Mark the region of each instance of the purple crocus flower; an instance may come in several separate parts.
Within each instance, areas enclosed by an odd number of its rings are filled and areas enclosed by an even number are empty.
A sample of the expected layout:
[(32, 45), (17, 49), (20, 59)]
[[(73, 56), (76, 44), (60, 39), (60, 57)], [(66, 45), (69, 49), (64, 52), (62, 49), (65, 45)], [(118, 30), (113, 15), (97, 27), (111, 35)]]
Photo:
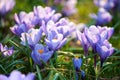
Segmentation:
[(38, 21), (38, 24), (41, 25), (42, 25), (42, 21), (46, 22), (44, 23), (46, 24), (49, 20), (53, 20), (55, 23), (61, 16), (61, 14), (59, 13), (55, 13), (55, 10), (53, 10), (49, 7), (47, 7), (43, 8), (42, 6), (38, 6), (36, 7), (35, 5), (34, 10), (34, 14), (36, 18), (36, 21)]
[(96, 45), (96, 49), (98, 54), (99, 54), (101, 62), (101, 68), (103, 63), (109, 56), (111, 56), (113, 54), (114, 50), (115, 49), (111, 46), (113, 45), (109, 43), (108, 40), (104, 40), (104, 42), (98, 43)]
[(49, 31), (48, 34), (47, 39), (46, 37), (45, 41), (48, 47), (52, 50), (56, 50), (60, 49), (64, 44), (65, 46), (65, 44), (67, 40), (67, 38), (65, 38), (64, 39), (63, 34), (57, 32), (59, 31), (55, 30), (51, 30), (53, 31)]
[(97, 15), (95, 14), (90, 14), (90, 17), (96, 20), (96, 25), (103, 25), (111, 21), (112, 19), (112, 17), (109, 12), (107, 12), (104, 8), (100, 8)]
[[(38, 43), (42, 36), (42, 31), (41, 27), (38, 29), (31, 28), (28, 32), (29, 33), (23, 33), (21, 34), (21, 38), (20, 38), (22, 42), (21, 43), (21, 44), (26, 45), (26, 42), (28, 43), (28, 44), (31, 48), (32, 50), (34, 46)], [(27, 40), (28, 41), (26, 41), (26, 40)]]
[(57, 31), (62, 34), (63, 34), (64, 38), (70, 36), (72, 33), (73, 32), (75, 31), (75, 24), (74, 23), (69, 21), (69, 20), (65, 18), (61, 18), (58, 22), (55, 23), (57, 24), (55, 24), (57, 28)]
[(75, 24), (69, 21), (68, 19), (63, 18), (61, 19), (55, 23), (55, 22), (51, 20), (47, 22), (49, 23), (47, 23), (45, 27), (45, 24), (43, 25), (42, 26), (44, 33), (47, 35), (49, 31), (53, 30), (54, 29), (55, 30), (56, 29), (59, 33), (63, 35), (64, 38), (70, 36), (70, 35), (74, 30), (75, 32)]
[(2, 52), (2, 55), (5, 56), (11, 56), (13, 53), (14, 52), (13, 47), (8, 48), (7, 45), (3, 46), (0, 42), (0, 52)]
[(78, 39), (79, 41), (80, 39), (80, 42), (84, 50), (85, 57), (86, 56), (88, 55), (88, 50), (90, 46), (89, 42), (88, 41), (84, 32), (82, 34), (81, 32), (77, 30), (76, 32)]
[(77, 0), (67, 0), (69, 1), (65, 1), (67, 2), (65, 3), (62, 11), (65, 16), (69, 16), (77, 12), (76, 6), (77, 2)]
[(82, 59), (80, 58), (75, 58), (71, 59), (73, 60), (74, 67), (76, 71), (76, 80), (78, 80), (78, 74), (79, 70), (81, 73), (81, 79), (84, 80), (85, 76), (85, 72), (82, 70), (80, 70), (82, 64)]
[(105, 61), (107, 57), (111, 55), (113, 53), (113, 49), (112, 45), (108, 42), (108, 39), (112, 36), (114, 29), (112, 28), (103, 27), (97, 26), (99, 27), (94, 26), (90, 26), (89, 29), (85, 28), (85, 34), (87, 38), (87, 39), (92, 47), (92, 48), (94, 52), (99, 54), (101, 59), (101, 65), (102, 65), (104, 61)]
[(108, 40), (112, 35), (114, 31), (114, 29), (112, 28), (104, 27), (97, 26), (99, 27), (97, 27), (93, 25), (88, 28), (90, 29), (87, 28), (86, 27), (84, 32), (87, 38), (87, 39), (95, 52), (96, 52), (96, 45), (98, 42), (102, 42), (107, 39)]
[(108, 10), (114, 7), (115, 6), (115, 2), (114, 1), (116, 0), (94, 0), (94, 2), (96, 6), (106, 8), (104, 9)]
[(0, 14), (3, 15), (4, 15), (12, 9), (13, 9), (13, 8), (15, 4), (15, 0), (0, 0)]
[(106, 37), (105, 37), (107, 40), (111, 38), (110, 37), (113, 35), (114, 31), (114, 28), (109, 28), (105, 26), (103, 27), (98, 26), (97, 28), (98, 28), (101, 34), (101, 37), (105, 36), (106, 33)]
[(80, 58), (73, 58), (73, 63), (76, 70), (79, 71), (82, 64), (82, 59)]
[(26, 32), (30, 29), (34, 27), (36, 23), (35, 20), (35, 18), (33, 12), (28, 13), (28, 14), (25, 12), (20, 12), (20, 14), (19, 15), (15, 14), (14, 17), (16, 24), (12, 27), (10, 28), (13, 33), (19, 36), (21, 36), (21, 33)]
[(99, 30), (96, 26), (92, 25), (94, 26), (90, 26), (88, 30), (88, 28), (85, 28), (84, 33), (85, 34), (87, 39), (90, 44), (90, 45), (94, 51), (95, 53), (96, 51), (96, 43), (100, 40), (99, 31)]
[(42, 64), (41, 60), (46, 63), (52, 56), (53, 55), (53, 51), (50, 51), (47, 46), (43, 46), (42, 44), (36, 44), (34, 49), (31, 54), (32, 58), (36, 64), (42, 65), (40, 64)]
[(35, 80), (35, 74), (34, 73), (30, 73), (25, 76), (25, 75), (20, 72), (16, 70), (15, 70), (11, 72), (10, 76), (8, 76), (8, 77), (2, 74), (0, 74), (0, 80)]

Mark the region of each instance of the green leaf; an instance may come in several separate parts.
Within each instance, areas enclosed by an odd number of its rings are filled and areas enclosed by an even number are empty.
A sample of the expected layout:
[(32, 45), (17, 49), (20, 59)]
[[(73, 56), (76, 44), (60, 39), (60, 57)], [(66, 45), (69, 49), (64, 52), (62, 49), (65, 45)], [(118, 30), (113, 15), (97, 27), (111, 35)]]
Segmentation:
[(42, 80), (42, 78), (38, 65), (36, 65), (36, 66), (38, 77), (39, 80)]

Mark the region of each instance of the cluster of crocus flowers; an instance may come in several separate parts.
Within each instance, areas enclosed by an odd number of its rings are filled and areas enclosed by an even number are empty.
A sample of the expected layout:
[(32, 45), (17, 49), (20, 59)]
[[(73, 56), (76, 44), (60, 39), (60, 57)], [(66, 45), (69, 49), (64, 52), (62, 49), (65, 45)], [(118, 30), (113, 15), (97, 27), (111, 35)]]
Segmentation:
[(40, 6), (35, 7), (37, 6), (35, 6), (32, 12), (27, 13), (22, 11), (19, 15), (15, 14), (14, 17), (16, 24), (12, 27), (10, 28), (12, 32), (18, 36), (21, 36), (21, 33), (26, 32), (28, 32), (29, 29), (33, 28), (38, 25), (39, 26), (43, 25), (44, 22), (45, 24), (50, 20), (54, 21), (55, 23), (61, 16), (61, 14), (59, 13), (55, 13), (55, 10), (53, 10), (49, 7), (42, 8), (44, 7)]
[(81, 74), (81, 80), (84, 80), (85, 76), (85, 72), (84, 71), (80, 69), (82, 65), (82, 59), (80, 58), (76, 58), (78, 57), (72, 59), (73, 61), (74, 68), (76, 72), (76, 80), (80, 80), (78, 78), (79, 71)]
[(95, 5), (99, 7), (102, 7), (108, 10), (114, 7), (115, 5), (115, 0), (94, 0)]
[(26, 75), (25, 75), (20, 72), (16, 70), (15, 70), (11, 72), (9, 76), (6, 76), (2, 74), (0, 74), (0, 80), (35, 80), (35, 74), (34, 73), (30, 73)]
[(35, 63), (41, 65), (42, 63), (42, 61), (46, 63), (52, 56), (55, 51), (56, 51), (66, 44), (67, 40), (67, 39), (70, 35), (75, 29), (75, 24), (71, 22), (67, 19), (65, 18), (61, 18), (60, 20), (61, 14), (59, 13), (55, 13), (55, 10), (53, 10), (49, 7), (42, 8), (44, 7), (40, 6), (35, 6), (33, 12), (26, 13), (21, 11), (19, 15), (15, 14), (15, 18), (16, 24), (12, 27), (10, 28), (12, 32), (18, 36), (21, 40), (21, 44), (23, 44), (25, 46), (29, 46), (32, 51), (31, 56)]
[(0, 15), (5, 15), (7, 13), (12, 9), (13, 9), (13, 8), (15, 4), (15, 0), (0, 0)]
[(99, 8), (98, 14), (97, 15), (95, 14), (90, 14), (90, 17), (96, 20), (96, 25), (103, 25), (111, 21), (112, 19), (112, 17), (110, 13), (103, 8)]
[(8, 48), (7, 45), (3, 46), (0, 42), (0, 52), (1, 52), (3, 56), (11, 56), (14, 52), (14, 51), (13, 47)]
[(78, 39), (79, 39), (81, 43), (83, 48), (84, 48), (85, 54), (89, 55), (88, 54), (88, 51), (89, 47), (93, 47), (92, 48), (95, 54), (96, 52), (100, 57), (101, 63), (101, 67), (103, 63), (110, 55), (112, 55), (114, 51), (114, 47), (113, 49), (112, 44), (110, 44), (108, 40), (110, 40), (108, 39), (112, 36), (114, 29), (112, 28), (105, 27), (95, 26), (93, 25), (88, 28), (84, 28), (86, 29), (82, 32), (84, 33), (82, 33), (78, 31), (77, 32)]
[[(100, 26), (104, 25), (108, 23), (112, 20), (112, 15), (110, 14), (110, 10), (114, 8), (115, 8), (116, 4), (116, 2), (119, 2), (116, 0), (94, 0), (95, 5), (98, 6), (99, 9), (97, 15), (95, 14), (90, 14), (90, 17), (96, 20), (96, 25), (100, 25)], [(118, 5), (117, 4), (117, 6), (118, 6)], [(114, 12), (113, 11), (113, 13), (114, 13)]]

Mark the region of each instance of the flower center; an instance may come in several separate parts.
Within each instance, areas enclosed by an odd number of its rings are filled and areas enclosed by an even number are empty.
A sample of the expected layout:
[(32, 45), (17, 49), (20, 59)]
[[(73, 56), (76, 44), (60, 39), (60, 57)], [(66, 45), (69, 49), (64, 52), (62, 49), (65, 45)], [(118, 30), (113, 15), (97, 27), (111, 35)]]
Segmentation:
[(28, 35), (32, 36), (32, 32)]
[(77, 56), (75, 56), (75, 59), (78, 60), (80, 58)]
[(52, 41), (57, 41), (57, 38), (53, 38)]
[(38, 49), (38, 51), (41, 55), (44, 51), (40, 49), (39, 51)]

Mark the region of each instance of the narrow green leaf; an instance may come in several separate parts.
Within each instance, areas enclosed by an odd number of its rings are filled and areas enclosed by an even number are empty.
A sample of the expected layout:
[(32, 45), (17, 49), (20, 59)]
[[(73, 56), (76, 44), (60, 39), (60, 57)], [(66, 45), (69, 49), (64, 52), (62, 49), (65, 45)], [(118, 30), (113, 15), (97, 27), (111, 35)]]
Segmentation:
[(57, 80), (59, 76), (59, 73), (56, 73), (53, 78), (53, 80)]
[(38, 77), (39, 80), (42, 80), (42, 77), (38, 66), (36, 64), (36, 66)]

